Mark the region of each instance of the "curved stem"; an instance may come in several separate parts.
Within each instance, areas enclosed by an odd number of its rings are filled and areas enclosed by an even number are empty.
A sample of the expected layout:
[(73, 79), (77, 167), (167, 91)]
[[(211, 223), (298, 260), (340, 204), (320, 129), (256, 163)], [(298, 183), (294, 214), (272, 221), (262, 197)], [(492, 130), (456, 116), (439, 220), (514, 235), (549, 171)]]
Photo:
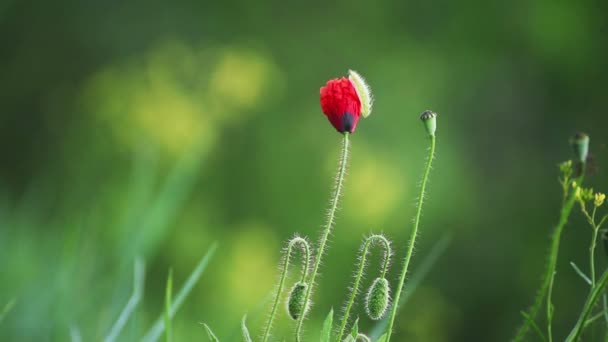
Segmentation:
[(289, 267), (292, 250), (296, 245), (300, 245), (304, 253), (304, 258), (302, 259), (303, 269), (301, 279), (303, 282), (308, 275), (310, 263), (310, 251), (308, 243), (304, 238), (296, 237), (289, 241), (285, 254), (285, 258), (283, 263), (283, 267), (275, 297), (270, 317), (266, 325), (263, 338), (263, 342), (267, 341), (270, 335), (270, 331), (272, 327), (272, 324), (276, 314), (281, 294), (283, 290)]
[[(326, 245), (329, 234), (333, 226), (336, 211), (341, 193), (346, 171), (348, 158), (349, 140), (349, 133), (345, 132), (343, 136), (343, 141), (341, 154), (337, 176), (335, 182), (335, 187), (332, 195), (330, 208), (327, 220), (318, 248), (311, 276), (308, 282), (308, 287), (304, 299), (304, 303), (309, 303), (315, 280)], [(302, 314), (297, 323), (295, 334), (295, 340), (300, 342), (301, 336), (301, 331), (306, 314)]]
[(337, 338), (337, 342), (342, 341), (342, 337), (344, 333), (351, 309), (355, 298), (358, 292), (358, 288), (363, 275), (366, 264), (366, 259), (371, 245), (375, 242), (381, 243), (384, 247), (384, 256), (382, 264), (383, 264), (382, 269), (381, 276), (383, 279), (387, 271), (392, 253), (389, 241), (382, 235), (374, 234), (367, 238), (364, 243), (361, 251), (360, 262), (351, 293), (343, 316), (342, 321)]
[(431, 167), (432, 161), (434, 157), (436, 136), (430, 136), (431, 143), (427, 160), (422, 180), (414, 224), (411, 234), (409, 244), (405, 258), (403, 267), (395, 294), (394, 304), (391, 310), (391, 314), (388, 327), (386, 334), (386, 342), (389, 342), (391, 335), (395, 318), (397, 312), (399, 300), (404, 284), (414, 247), (418, 229), (425, 192), (427, 182)]
[[(523, 341), (526, 334), (530, 328), (532, 323), (535, 319), (542, 305), (543, 299), (547, 293), (547, 310), (549, 341), (551, 338), (551, 330), (552, 308), (551, 299), (558, 253), (559, 249), (561, 234), (567, 222), (573, 207), (576, 200), (576, 191), (572, 191), (567, 200), (561, 208), (559, 221), (552, 235), (548, 261), (542, 284), (536, 296), (533, 304), (528, 314), (529, 319), (525, 320), (521, 327), (519, 328), (513, 341)], [(576, 184), (581, 185), (584, 177), (584, 166), (581, 174), (576, 180)]]

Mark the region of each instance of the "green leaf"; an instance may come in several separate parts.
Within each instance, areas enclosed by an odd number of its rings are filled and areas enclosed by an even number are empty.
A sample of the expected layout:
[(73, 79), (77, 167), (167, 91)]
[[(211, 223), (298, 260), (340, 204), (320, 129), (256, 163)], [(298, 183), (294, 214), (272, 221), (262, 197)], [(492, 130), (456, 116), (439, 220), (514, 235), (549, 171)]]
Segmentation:
[(242, 319), (241, 325), (243, 336), (245, 342), (252, 342), (252, 340), (248, 329), (246, 325), (246, 319), (247, 315), (244, 315)]
[[(198, 281), (215, 252), (218, 244), (214, 243), (190, 275), (186, 282), (178, 292), (171, 306), (170, 317), (174, 317), (186, 298)], [(156, 320), (154, 325), (149, 329), (147, 333), (141, 340), (145, 342), (156, 342), (165, 329), (165, 327), (162, 315)]]
[(207, 333), (209, 340), (213, 342), (220, 342), (219, 340), (208, 325), (204, 323), (203, 324), (203, 325)]
[(165, 342), (171, 342), (171, 313), (172, 291), (172, 287), (173, 271), (171, 268), (169, 271), (166, 288), (165, 299), (164, 321), (165, 329)]
[(330, 342), (331, 338), (331, 333), (333, 322), (333, 308), (332, 308), (325, 319), (321, 333), (320, 342)]
[(386, 342), (387, 334), (385, 333), (379, 337), (377, 341), (378, 342)]
[(358, 323), (359, 319), (358, 316), (354, 323), (352, 328), (351, 335), (355, 340), (358, 336), (359, 332), (358, 331)]

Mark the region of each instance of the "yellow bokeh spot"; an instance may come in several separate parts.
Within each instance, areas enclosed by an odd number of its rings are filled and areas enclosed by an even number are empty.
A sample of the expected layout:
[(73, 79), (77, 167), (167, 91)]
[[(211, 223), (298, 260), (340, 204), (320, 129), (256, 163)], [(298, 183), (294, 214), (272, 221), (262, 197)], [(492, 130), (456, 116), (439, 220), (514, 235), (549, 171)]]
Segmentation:
[(279, 258), (277, 258), (280, 247), (276, 238), (269, 227), (259, 223), (246, 223), (238, 227), (233, 227), (238, 231), (230, 245), (230, 256), (223, 263), (226, 280), (221, 283), (228, 285), (226, 293), (230, 293), (230, 298), (225, 299), (231, 302), (230, 306), (236, 308), (244, 308), (251, 307), (257, 304), (272, 290), (274, 283), (277, 279)]
[(251, 50), (227, 49), (203, 49), (191, 47), (178, 41), (171, 40), (161, 43), (147, 53), (105, 68), (93, 75), (85, 87), (83, 98), (84, 109), (100, 119), (102, 124), (107, 125), (118, 140), (128, 145), (138, 146), (151, 143), (159, 145), (163, 150), (173, 155), (181, 154), (195, 147), (209, 147), (216, 139), (223, 123), (240, 117), (260, 102), (264, 93), (277, 82), (277, 67), (261, 54)]
[(357, 144), (356, 159), (353, 159), (346, 182), (346, 190), (349, 195), (344, 198), (344, 206), (348, 211), (347, 216), (361, 223), (362, 227), (368, 229), (370, 225), (375, 225), (382, 221), (395, 208), (405, 189), (404, 179), (407, 178), (392, 164), (389, 156), (371, 152), (362, 145)]

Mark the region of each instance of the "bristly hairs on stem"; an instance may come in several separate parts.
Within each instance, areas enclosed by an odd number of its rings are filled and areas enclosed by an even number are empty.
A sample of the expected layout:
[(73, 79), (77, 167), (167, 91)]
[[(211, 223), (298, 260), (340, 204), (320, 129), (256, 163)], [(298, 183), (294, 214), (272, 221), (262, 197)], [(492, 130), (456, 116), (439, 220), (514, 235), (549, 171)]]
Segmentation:
[[(355, 298), (359, 291), (360, 282), (364, 275), (367, 264), (367, 256), (371, 247), (376, 244), (381, 246), (383, 251), (381, 274), (378, 279), (384, 279), (390, 265), (392, 254), (391, 243), (384, 235), (378, 234), (372, 234), (364, 240), (360, 250), (359, 261), (359, 266), (355, 275), (355, 279), (351, 291), (349, 298), (347, 302), (340, 327), (337, 336), (337, 342), (342, 341), (346, 326), (348, 322), (351, 308), (352, 308)], [(385, 311), (386, 307), (382, 310)]]
[[(548, 341), (552, 341), (552, 321), (554, 308), (552, 302), (552, 292), (561, 237), (561, 235), (576, 201), (576, 191), (568, 192), (570, 186), (580, 186), (584, 179), (586, 167), (585, 163), (587, 159), (589, 139), (585, 134), (577, 133), (571, 141), (577, 163), (577, 174), (575, 179), (571, 179), (572, 171), (568, 169), (572, 167), (572, 163), (564, 163), (560, 165), (560, 170), (562, 174), (562, 185), (565, 194), (560, 211), (560, 217), (551, 237), (551, 244), (549, 252), (547, 265), (540, 288), (537, 292), (532, 306), (526, 314), (528, 317), (517, 331), (513, 341), (518, 342), (523, 341), (527, 333), (532, 326), (541, 307), (546, 294), (546, 305)], [(587, 147), (583, 146), (587, 143)]]
[(395, 293), (394, 304), (392, 307), (387, 330), (385, 342), (389, 342), (391, 335), (398, 307), (399, 300), (405, 281), (409, 265), (415, 244), (416, 237), (417, 237), (422, 208), (424, 200), (426, 187), (435, 152), (435, 144), (436, 140), (435, 136), (436, 126), (436, 120), (437, 114), (429, 110), (427, 110), (421, 114), (420, 119), (422, 120), (430, 140), (430, 147), (422, 179), (413, 228), (411, 233), (409, 243), (404, 261), (403, 267)]
[[(326, 246), (328, 238), (333, 226), (336, 212), (338, 207), (338, 203), (341, 196), (344, 181), (348, 162), (349, 146), (349, 132), (344, 132), (339, 164), (338, 170), (332, 195), (330, 201), (330, 206), (325, 226), (319, 242), (312, 272), (307, 282), (308, 286), (304, 298), (304, 302), (309, 306), (311, 303), (311, 295), (315, 285), (315, 280)], [(298, 320), (295, 331), (295, 340), (298, 342), (301, 340), (301, 332), (306, 315), (307, 314), (302, 314)]]
[(281, 274), (270, 316), (266, 325), (263, 338), (263, 342), (268, 340), (272, 326), (279, 304), (281, 295), (283, 291), (293, 250), (298, 246), (303, 254), (302, 261), (302, 268), (300, 282), (305, 282), (308, 275), (311, 262), (310, 247), (308, 241), (304, 238), (296, 236), (294, 238), (290, 239), (286, 247), (283, 252), (284, 258), (281, 268)]

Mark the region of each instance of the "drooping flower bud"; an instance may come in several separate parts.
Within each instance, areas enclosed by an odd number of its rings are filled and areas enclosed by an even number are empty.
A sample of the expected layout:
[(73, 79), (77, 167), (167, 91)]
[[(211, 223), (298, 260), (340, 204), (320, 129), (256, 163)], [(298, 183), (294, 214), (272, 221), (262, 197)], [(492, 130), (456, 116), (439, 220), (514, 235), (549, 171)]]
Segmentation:
[(577, 132), (571, 140), (571, 144), (573, 148), (575, 156), (576, 156), (577, 160), (581, 162), (581, 163), (585, 163), (587, 159), (589, 147), (589, 136), (581, 132)]
[(367, 315), (373, 320), (378, 320), (382, 318), (387, 310), (389, 306), (390, 296), (390, 288), (387, 279), (382, 277), (379, 277), (374, 280), (368, 291), (365, 303), (365, 307)]
[(309, 305), (305, 301), (306, 293), (308, 285), (303, 282), (298, 282), (293, 287), (288, 298), (287, 306), (288, 314), (293, 320), (297, 320), (301, 315), (305, 315), (307, 313)]
[(372, 97), (369, 87), (361, 76), (357, 73), (351, 70), (349, 73), (349, 78), (341, 77), (343, 78), (329, 80), (326, 85), (320, 88), (320, 101), (322, 110), (336, 130), (341, 133), (353, 133), (361, 116), (366, 117), (371, 113)]
[(427, 132), (431, 137), (435, 136), (436, 126), (436, 119), (437, 115), (436, 113), (429, 110), (425, 110), (421, 115), (420, 118), (423, 122), (424, 125)]

